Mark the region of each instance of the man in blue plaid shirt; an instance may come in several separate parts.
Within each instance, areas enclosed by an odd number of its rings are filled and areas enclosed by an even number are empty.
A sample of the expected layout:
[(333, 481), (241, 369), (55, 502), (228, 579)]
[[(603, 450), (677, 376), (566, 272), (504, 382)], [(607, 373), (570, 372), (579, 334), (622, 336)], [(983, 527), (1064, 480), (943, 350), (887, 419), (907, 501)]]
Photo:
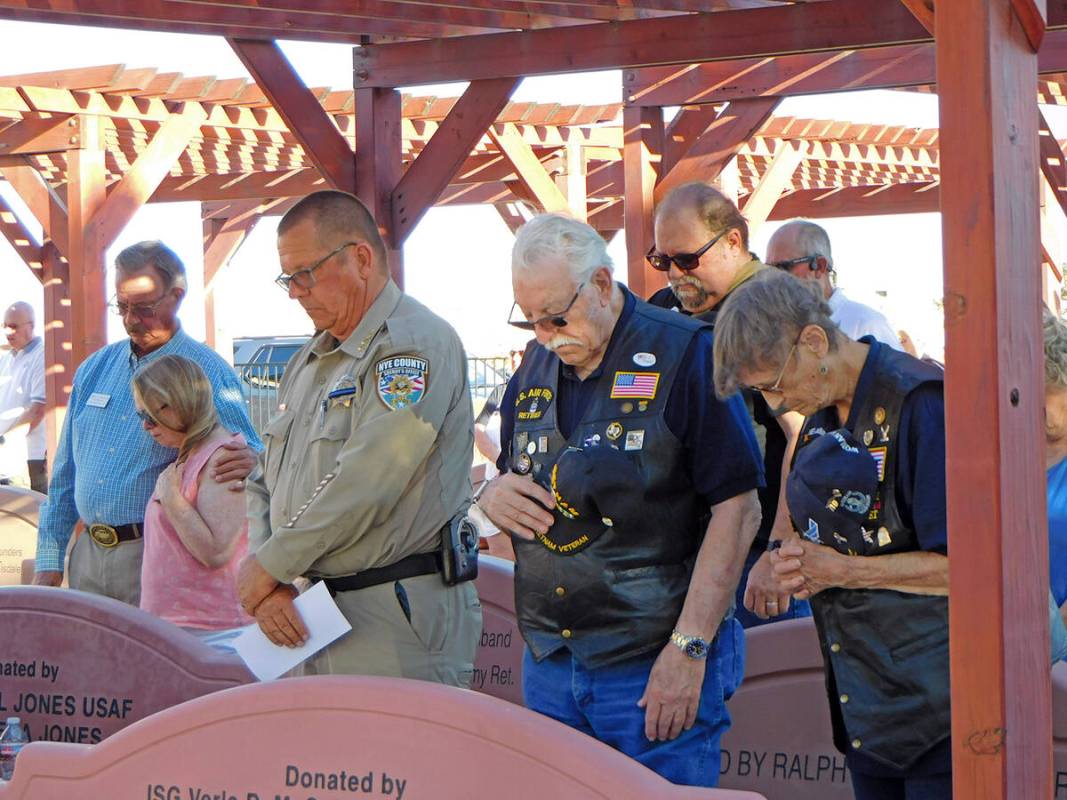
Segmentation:
[(209, 347), (192, 339), (181, 328), (176, 315), (186, 291), (185, 268), (175, 253), (160, 242), (141, 242), (122, 251), (116, 259), (116, 296), (109, 307), (122, 317), (129, 339), (109, 345), (93, 353), (76, 371), (68, 409), (54, 463), (48, 500), (40, 509), (35, 584), (57, 586), (62, 582), (64, 555), (75, 524), (80, 519), (86, 524), (86, 534), (79, 537), (70, 553), (70, 588), (101, 594), (138, 606), (143, 548), (142, 527), (145, 509), (161, 471), (175, 459), (176, 451), (158, 445), (144, 429), (135, 411), (130, 379), (140, 366), (164, 354), (181, 355), (201, 365), (214, 388), (215, 405), (224, 428), (243, 434), (250, 447), (231, 450), (227, 461), (220, 462), (214, 477), (220, 481), (235, 481), (233, 489), (241, 491), (262, 446), (245, 412), (239, 383), (231, 367)]

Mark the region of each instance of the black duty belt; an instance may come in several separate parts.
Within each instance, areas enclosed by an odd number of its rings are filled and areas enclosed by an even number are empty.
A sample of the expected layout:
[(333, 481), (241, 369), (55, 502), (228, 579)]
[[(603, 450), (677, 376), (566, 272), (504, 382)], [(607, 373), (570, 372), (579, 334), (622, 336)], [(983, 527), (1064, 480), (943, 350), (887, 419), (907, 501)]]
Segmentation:
[(135, 540), (141, 538), (143, 534), (143, 523), (132, 523), (120, 526), (112, 526), (100, 523), (95, 523), (88, 526), (88, 534), (99, 545), (106, 548), (112, 548), (122, 542)]
[(440, 572), (440, 554), (436, 553), (420, 553), (406, 557), (391, 565), (365, 570), (355, 575), (333, 578), (321, 578), (333, 595), (338, 592), (353, 591), (395, 581)]

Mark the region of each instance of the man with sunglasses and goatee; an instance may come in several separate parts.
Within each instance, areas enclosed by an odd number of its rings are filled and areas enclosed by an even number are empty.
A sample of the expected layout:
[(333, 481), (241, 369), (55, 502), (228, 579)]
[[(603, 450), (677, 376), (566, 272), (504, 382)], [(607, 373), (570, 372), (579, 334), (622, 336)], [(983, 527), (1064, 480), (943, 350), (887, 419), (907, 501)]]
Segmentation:
[(509, 322), (535, 334), (501, 402), (501, 475), (487, 485), (478, 504), (495, 525), (512, 534), (516, 553), (516, 610), (527, 651), (522, 672), (526, 705), (600, 739), (678, 784), (715, 786), (719, 773), (719, 742), (730, 721), (724, 705), (741, 680), (743, 633), (730, 612), (743, 560), (759, 524), (756, 488), (763, 483), (758, 448), (739, 396), (720, 402), (712, 390), (712, 336), (706, 325), (646, 304), (614, 280), (605, 242), (593, 228), (562, 214), (546, 214), (532, 219), (518, 233), (511, 258), (515, 302)]
[[(713, 327), (721, 305), (730, 293), (767, 267), (749, 251), (747, 223), (733, 202), (711, 185), (695, 182), (682, 185), (666, 196), (656, 209), (654, 224), (655, 245), (646, 258), (655, 269), (667, 273), (669, 286), (651, 296), (649, 303), (698, 318)], [(759, 492), (762, 520), (756, 537), (746, 557), (735, 599), (735, 614), (745, 629), (783, 618), (811, 616), (808, 601), (794, 601), (789, 594), (781, 592), (771, 570), (768, 543), (793, 536), (786, 507), (780, 496), (802, 420), (796, 413), (774, 415), (759, 392), (742, 392), (762, 453), (766, 484)]]

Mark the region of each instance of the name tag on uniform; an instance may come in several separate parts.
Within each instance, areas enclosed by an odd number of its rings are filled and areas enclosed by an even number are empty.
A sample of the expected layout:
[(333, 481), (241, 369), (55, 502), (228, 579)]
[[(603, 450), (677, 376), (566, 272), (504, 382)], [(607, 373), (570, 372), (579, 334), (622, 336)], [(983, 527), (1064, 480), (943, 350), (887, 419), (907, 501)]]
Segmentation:
[(87, 406), (100, 408), (104, 408), (107, 406), (111, 395), (102, 393), (92, 393), (87, 402)]

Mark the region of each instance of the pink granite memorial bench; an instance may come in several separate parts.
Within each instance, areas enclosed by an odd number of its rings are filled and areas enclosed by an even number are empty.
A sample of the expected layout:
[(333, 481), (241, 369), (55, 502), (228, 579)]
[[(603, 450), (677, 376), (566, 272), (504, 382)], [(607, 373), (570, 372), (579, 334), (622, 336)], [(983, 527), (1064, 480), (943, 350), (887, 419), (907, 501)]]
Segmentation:
[(25, 574), (25, 561), (30, 561), (30, 576), (32, 580), (32, 566), (36, 551), (38, 516), (39, 507), (46, 500), (45, 496), (32, 490), (9, 486), (0, 486), (0, 586), (19, 585), (23, 582)]
[(1052, 708), (1054, 777), (1054, 800), (1067, 800), (1067, 663), (1060, 662), (1052, 669)]
[(521, 673), (524, 644), (516, 622), (514, 599), (514, 562), (482, 554), (479, 558), (479, 575), (475, 582), (482, 606), (483, 618), (483, 629), (475, 659), (475, 668), (471, 688), (477, 691), (523, 705)]
[(142, 798), (149, 800), (341, 800), (349, 798), (388, 798), (410, 800), (581, 800), (599, 798), (606, 800), (757, 800), (759, 794), (675, 786), (617, 751), (559, 723), (497, 698), (434, 684), (388, 678), (352, 677), (313, 677), (250, 685), (201, 697), (146, 718), (95, 746), (39, 742), (28, 745), (19, 757), (12, 783), (0, 790), (1, 800), (103, 800), (107, 798)]
[(27, 587), (0, 587), (0, 629), (4, 635), (0, 658), (0, 717), (21, 716), (32, 739), (93, 744), (147, 716), (199, 696), (254, 680), (238, 657), (222, 655), (181, 630), (129, 605), (107, 598), (72, 590), (31, 586)]
[(853, 796), (844, 756), (834, 748), (824, 681), (824, 669), (813, 619), (785, 620), (746, 631), (746, 669), (744, 682), (728, 705), (733, 725), (722, 740), (720, 786), (760, 792), (771, 800), (850, 800)]

